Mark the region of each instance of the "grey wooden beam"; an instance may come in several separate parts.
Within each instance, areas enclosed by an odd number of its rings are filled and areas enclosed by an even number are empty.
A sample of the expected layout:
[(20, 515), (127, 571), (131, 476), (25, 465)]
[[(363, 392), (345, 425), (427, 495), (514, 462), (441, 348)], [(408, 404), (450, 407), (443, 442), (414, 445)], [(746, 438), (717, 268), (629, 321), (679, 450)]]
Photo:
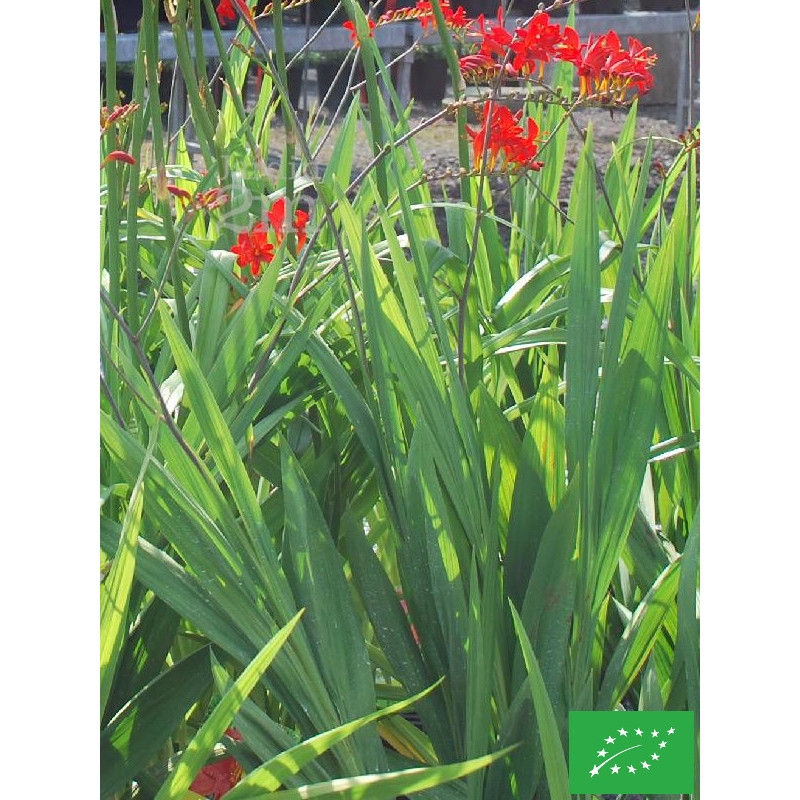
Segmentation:
[[(613, 15), (577, 15), (576, 28), (581, 37), (601, 34), (613, 29), (624, 39), (628, 36), (643, 37), (660, 34), (682, 35), (681, 47), (685, 50), (689, 34), (687, 18), (685, 12), (630, 12)], [(403, 51), (423, 33), (418, 20), (377, 27), (373, 33), (379, 48), (386, 54)], [(312, 45), (315, 52), (344, 52), (351, 48), (350, 32), (338, 25), (324, 29)], [(287, 54), (297, 53), (306, 44), (309, 33), (305, 25), (289, 24), (284, 26), (284, 37)], [(118, 63), (135, 63), (138, 34), (129, 33), (116, 36)], [(170, 26), (161, 26), (158, 38), (159, 57), (164, 61), (176, 61), (174, 40)], [(412, 53), (399, 65), (399, 89), (402, 99), (410, 95), (410, 68), (414, 58)], [(676, 102), (680, 117), (687, 102), (686, 74), (680, 74)], [(274, 48), (274, 33), (272, 25), (263, 20), (258, 26), (267, 48)], [(217, 52), (213, 31), (203, 31), (204, 47), (207, 53)], [(511, 30), (525, 21), (525, 16), (508, 19), (505, 26)], [(100, 33), (100, 64), (105, 63), (105, 33)], [(223, 40), (229, 47), (235, 36), (235, 31), (222, 31)], [(190, 49), (194, 52), (194, 42), (189, 39)], [(311, 34), (318, 29), (312, 28)]]
[[(593, 33), (600, 34), (613, 29), (623, 37), (629, 35), (637, 36), (654, 34), (687, 33), (687, 19), (684, 12), (627, 12), (619, 15), (578, 15), (576, 19), (576, 30), (583, 36)], [(381, 50), (402, 50), (406, 45), (407, 32), (416, 38), (423, 32), (418, 21), (379, 26), (374, 32), (376, 42)], [(348, 31), (337, 25), (323, 31), (313, 45), (314, 50), (320, 52), (348, 51), (351, 44)], [(138, 34), (128, 33), (117, 35), (117, 63), (135, 63)], [(297, 53), (307, 41), (305, 25), (286, 24), (284, 38), (287, 53)], [(168, 26), (162, 26), (158, 36), (159, 54), (163, 61), (173, 61), (177, 58), (171, 30)], [(262, 21), (258, 26), (267, 47), (274, 48), (274, 35), (272, 25)], [(213, 31), (203, 31), (204, 46), (207, 52), (214, 52), (216, 48)], [(105, 63), (105, 33), (100, 33), (100, 63)], [(229, 46), (235, 35), (235, 31), (222, 31), (223, 39)], [(521, 24), (527, 18), (519, 17), (507, 21), (509, 29)], [(193, 52), (193, 39), (188, 42)]]
[[(637, 37), (641, 35), (687, 33), (688, 23), (685, 11), (671, 12), (657, 12), (629, 11), (622, 14), (577, 14), (575, 28), (582, 37), (591, 34), (603, 34), (613, 29), (622, 37), (630, 35)], [(517, 17), (507, 22), (506, 27), (510, 30), (524, 22), (528, 17)], [(555, 18), (553, 21), (565, 24), (564, 18)]]
[[(349, 32), (343, 28), (339, 26), (324, 29), (313, 45), (314, 52), (327, 52), (348, 51), (352, 45)], [(387, 51), (394, 50), (401, 51), (405, 48), (406, 36), (405, 23), (378, 27), (373, 33), (379, 48)], [(136, 58), (138, 34), (134, 33), (116, 35), (117, 63), (134, 63)], [(284, 25), (285, 50), (290, 54), (298, 52), (305, 44), (307, 40), (306, 25)], [(158, 42), (159, 57), (164, 61), (176, 61), (176, 51), (171, 29), (163, 25), (159, 31)], [(267, 47), (271, 49), (275, 46), (273, 26), (266, 24), (259, 24), (259, 30)], [(217, 52), (213, 31), (203, 31), (204, 50), (208, 53)], [(100, 33), (100, 64), (105, 63), (105, 33)], [(235, 35), (235, 31), (223, 31), (222, 35), (226, 45), (230, 45)], [(190, 49), (194, 54), (194, 42), (189, 39)], [(311, 34), (317, 29), (312, 27)]]

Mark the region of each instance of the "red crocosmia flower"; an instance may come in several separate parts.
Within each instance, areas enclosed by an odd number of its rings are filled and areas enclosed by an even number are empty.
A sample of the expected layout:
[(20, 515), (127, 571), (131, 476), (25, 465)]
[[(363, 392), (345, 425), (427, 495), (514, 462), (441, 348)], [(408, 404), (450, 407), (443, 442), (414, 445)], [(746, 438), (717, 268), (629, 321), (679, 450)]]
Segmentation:
[(636, 91), (640, 95), (644, 95), (652, 89), (654, 85), (654, 79), (652, 73), (646, 72), (639, 77), (632, 77), (630, 84)]
[(535, 160), (538, 150), (538, 143), (539, 129), (536, 121), (530, 118), (527, 121), (527, 136), (523, 136), (521, 133), (511, 138), (505, 146), (505, 152), (508, 163), (523, 169), (528, 169), (537, 171), (544, 166), (543, 162)]
[(587, 42), (578, 44), (570, 43), (566, 52), (562, 55), (562, 59), (569, 61), (575, 65), (578, 73), (580, 84), (579, 91), (581, 98), (591, 93), (591, 76), (593, 72), (599, 74), (602, 44), (600, 40), (595, 40), (594, 35), (590, 35)]
[[(191, 785), (190, 790), (198, 794), (209, 796), (214, 800), (219, 800), (239, 782), (243, 775), (243, 770), (234, 757), (229, 756), (211, 764), (204, 766)], [(226, 729), (226, 735), (238, 741), (242, 740), (241, 734), (233, 728)]]
[(462, 6), (458, 6), (453, 12), (448, 2), (442, 2), (442, 10), (445, 21), (448, 26), (458, 31), (471, 27), (474, 21), (467, 17), (465, 10)]
[(284, 235), (285, 203), (285, 198), (280, 198), (273, 203), (267, 215), (271, 226), (275, 234), (278, 245), (282, 242)]
[(581, 46), (581, 52), (574, 62), (580, 78), (580, 93), (582, 97), (594, 93), (600, 95), (605, 94), (608, 88), (608, 68), (610, 64), (610, 58), (615, 53), (619, 53), (619, 40), (613, 32), (596, 38), (591, 34), (585, 44)]
[[(426, 30), (429, 26), (433, 29), (435, 29), (435, 20), (433, 16), (433, 11), (432, 4), (426, 0), (419, 0), (414, 8), (416, 18), (420, 21), (423, 30)], [(444, 4), (442, 4), (442, 9), (444, 12)]]
[[(271, 226), (274, 232), (276, 241), (279, 246), (282, 242), (285, 235), (284, 225), (285, 221), (285, 198), (280, 198), (273, 203), (267, 215)], [(297, 237), (297, 250), (299, 251), (305, 243), (306, 239), (305, 229), (308, 219), (308, 214), (304, 211), (298, 209), (295, 213), (293, 228)]]
[[(355, 23), (349, 20), (342, 24), (344, 28), (350, 31), (350, 40), (355, 42), (356, 47), (360, 47), (360, 42), (355, 27)], [(372, 32), (376, 26), (375, 22), (371, 19), (368, 20), (370, 32), (370, 36), (374, 36)]]
[(644, 94), (651, 89), (654, 83), (653, 75), (648, 70), (657, 63), (657, 57), (650, 47), (645, 46), (633, 37), (628, 37), (628, 56), (631, 63), (631, 70), (629, 76), (630, 82), (639, 94)]
[(484, 149), (488, 148), (489, 154), (487, 168), (493, 170), (501, 151), (506, 149), (523, 130), (515, 124), (521, 113), (513, 116), (506, 106), (495, 104), (490, 115), (489, 110), (490, 104), (488, 100), (484, 107), (484, 124), (476, 133), (467, 127), (468, 134), (473, 137), (474, 159), (475, 169), (479, 169), (482, 165), (484, 154)]
[(629, 35), (628, 40), (629, 49), (628, 53), (631, 58), (644, 66), (651, 67), (655, 65), (657, 61), (657, 56), (649, 46), (644, 46), (640, 41)]
[[(442, 0), (441, 5), (442, 14), (446, 25), (452, 28), (462, 28), (471, 24), (471, 20), (467, 18), (464, 9), (460, 6), (454, 11), (447, 0)], [(434, 30), (436, 27), (436, 21), (434, 15), (432, 3), (427, 0), (419, 0), (415, 8), (418, 13), (417, 17), (420, 21), (423, 29), (425, 29), (429, 26)]]
[[(600, 36), (590, 35), (586, 42), (581, 42), (577, 31), (568, 25), (562, 30), (559, 24), (551, 22), (549, 16), (542, 12), (535, 14), (525, 26), (516, 28), (513, 36), (504, 28), (502, 7), (497, 14), (497, 25), (488, 24), (482, 14), (477, 19), (477, 29), (470, 34), (480, 39), (479, 50), (459, 59), (461, 71), (465, 78), (478, 81), (497, 78), (502, 69), (504, 77), (520, 78), (536, 75), (541, 80), (545, 64), (554, 59), (575, 64), (580, 81), (580, 98), (598, 99), (602, 102), (623, 102), (631, 89), (642, 95), (654, 85), (650, 69), (656, 62), (656, 54), (633, 37), (629, 37), (627, 51), (622, 45), (616, 32), (612, 31)], [(480, 160), (482, 151), (475, 158)]]
[(461, 71), (465, 78), (475, 80), (489, 80), (498, 76), (501, 68), (504, 76), (514, 78), (518, 77), (518, 72), (515, 67), (506, 57), (514, 40), (513, 35), (503, 27), (503, 7), (499, 7), (497, 17), (498, 25), (487, 25), (484, 15), (479, 15), (476, 21), (478, 30), (472, 35), (480, 37), (480, 48), (477, 52), (459, 59)]
[(244, 0), (221, 0), (217, 6), (216, 10), (220, 23), (224, 24), (226, 20), (231, 21), (235, 21), (237, 15), (234, 6), (248, 19), (252, 22), (254, 19), (252, 11)]
[(486, 27), (483, 13), (477, 19), (479, 34), (482, 38), (480, 50), (480, 54), (495, 56), (502, 60), (505, 56), (513, 41), (513, 35), (503, 27), (503, 20), (502, 7), (499, 6), (497, 16), (498, 24)]
[(217, 15), (220, 23), (223, 24), (227, 21), (235, 21), (236, 17), (236, 13), (231, 0), (222, 0), (218, 4), (216, 8)]
[(559, 60), (577, 65), (582, 61), (584, 52), (586, 45), (581, 43), (579, 35), (575, 29), (569, 26), (565, 26), (563, 32), (561, 41), (558, 45), (556, 55)]
[(489, 110), (490, 103), (487, 101), (484, 108), (484, 121), (482, 126), (477, 132), (468, 127), (467, 132), (473, 140), (474, 166), (476, 170), (481, 168), (486, 151), (488, 150), (487, 168), (492, 171), (502, 153), (506, 168), (540, 170), (544, 163), (534, 160), (538, 150), (537, 136), (540, 130), (533, 119), (527, 120), (527, 136), (519, 124), (522, 114), (521, 110), (513, 115), (506, 106), (495, 105), (490, 115)]
[(103, 161), (100, 166), (101, 169), (105, 167), (110, 161), (117, 161), (126, 163), (130, 165), (136, 165), (136, 160), (129, 153), (120, 150), (116, 150), (109, 153)]
[(572, 36), (569, 48), (561, 53), (562, 58), (576, 64), (580, 78), (580, 94), (583, 98), (592, 94), (604, 102), (616, 101), (623, 102), (629, 89), (634, 89), (641, 95), (653, 87), (653, 78), (650, 69), (656, 62), (656, 58), (651, 49), (632, 37), (628, 38), (628, 50), (624, 49), (617, 34), (613, 30), (597, 38), (590, 36), (586, 44), (576, 47)]
[(468, 125), (466, 131), (473, 141), (473, 148), (474, 158), (473, 163), (476, 170), (480, 169), (483, 162), (484, 152), (488, 145), (490, 153), (490, 158), (487, 167), (490, 171), (494, 166), (499, 150), (497, 146), (497, 131), (493, 129), (492, 123), (496, 120), (498, 107), (496, 105), (491, 118), (488, 111), (489, 107), (488, 100), (484, 108), (484, 118), (483, 125), (477, 131), (473, 131)]
[(559, 25), (550, 23), (549, 17), (545, 12), (533, 17), (527, 27), (515, 29), (516, 39), (510, 47), (515, 55), (513, 62), (515, 68), (523, 73), (530, 74), (535, 73), (538, 64), (539, 79), (542, 77), (544, 64), (557, 54), (558, 47), (563, 40), (563, 35)]
[(295, 214), (294, 226), (297, 238), (297, 248), (298, 252), (302, 249), (306, 241), (306, 235), (305, 228), (309, 218), (307, 212), (298, 209)]
[(261, 274), (264, 264), (269, 264), (274, 256), (274, 247), (267, 239), (267, 231), (263, 222), (258, 222), (251, 231), (239, 232), (237, 244), (230, 251), (238, 255), (237, 264), (242, 267), (250, 267), (252, 275), (255, 279)]

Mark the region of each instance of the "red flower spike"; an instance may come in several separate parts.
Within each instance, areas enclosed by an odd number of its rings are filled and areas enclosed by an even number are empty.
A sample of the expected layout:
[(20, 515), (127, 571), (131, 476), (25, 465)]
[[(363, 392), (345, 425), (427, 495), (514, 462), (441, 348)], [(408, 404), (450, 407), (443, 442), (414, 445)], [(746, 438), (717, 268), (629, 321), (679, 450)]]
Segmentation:
[[(490, 56), (485, 54), (479, 53), (462, 57), (459, 62), (461, 72), (465, 79), (476, 81), (487, 81), (496, 77), (502, 65), (498, 63)], [(514, 78), (518, 77), (518, 73), (511, 64), (506, 64), (503, 68), (504, 75), (509, 78)]]
[[(427, 0), (419, 0), (414, 7), (396, 9), (393, 1), (391, 6), (387, 2), (387, 10), (378, 20), (378, 25), (415, 19), (419, 21), (424, 31), (430, 26), (435, 31), (436, 23), (431, 2)], [(467, 17), (463, 7), (459, 6), (454, 12), (447, 0), (442, 0), (441, 7), (443, 16), (446, 26), (457, 31), (462, 31), (472, 26), (473, 21)]]
[(599, 37), (590, 36), (585, 44), (578, 44), (576, 35), (569, 28), (565, 33), (565, 41), (559, 51), (559, 57), (576, 65), (580, 79), (580, 97), (594, 95), (604, 102), (621, 102), (625, 100), (628, 91), (633, 88), (641, 95), (653, 87), (653, 77), (649, 70), (657, 61), (651, 49), (632, 37), (628, 41), (628, 50), (624, 49), (617, 34), (613, 31)]
[(228, 202), (228, 196), (221, 192), (220, 188), (216, 187), (203, 192), (197, 192), (194, 197), (186, 190), (173, 185), (167, 185), (166, 190), (177, 198), (183, 203), (184, 210), (190, 206), (196, 210), (205, 209), (210, 211), (223, 205)]
[(575, 64), (580, 81), (580, 98), (596, 98), (604, 102), (623, 102), (631, 89), (642, 95), (654, 85), (650, 71), (657, 58), (651, 49), (632, 37), (628, 38), (627, 51), (622, 45), (616, 32), (611, 31), (601, 36), (590, 35), (586, 42), (581, 42), (577, 30), (567, 25), (563, 30), (543, 12), (535, 14), (525, 26), (516, 28), (513, 36), (504, 28), (502, 9), (498, 9), (497, 24), (488, 24), (482, 14), (477, 19), (477, 30), (472, 34), (480, 39), (479, 50), (459, 59), (461, 71), (466, 79), (483, 80), (497, 78), (501, 68), (505, 76), (518, 78), (537, 74), (541, 80), (545, 64), (554, 59)]
[(478, 30), (475, 35), (481, 37), (480, 48), (478, 52), (464, 57), (460, 60), (461, 71), (465, 78), (475, 80), (490, 80), (497, 77), (501, 69), (505, 77), (516, 78), (519, 74), (517, 63), (506, 58), (510, 50), (513, 54), (514, 36), (503, 26), (503, 13), (502, 8), (498, 8), (496, 25), (487, 25), (484, 15), (480, 14), (476, 21)]
[(122, 122), (137, 111), (141, 106), (137, 103), (129, 103), (121, 106), (115, 105), (111, 111), (104, 106), (101, 111), (101, 128), (103, 133), (107, 131), (111, 126), (118, 122)]
[(199, 208), (204, 208), (208, 210), (212, 210), (221, 206), (228, 202), (228, 196), (221, 192), (220, 188), (213, 188), (205, 192), (198, 193), (195, 198), (195, 205)]

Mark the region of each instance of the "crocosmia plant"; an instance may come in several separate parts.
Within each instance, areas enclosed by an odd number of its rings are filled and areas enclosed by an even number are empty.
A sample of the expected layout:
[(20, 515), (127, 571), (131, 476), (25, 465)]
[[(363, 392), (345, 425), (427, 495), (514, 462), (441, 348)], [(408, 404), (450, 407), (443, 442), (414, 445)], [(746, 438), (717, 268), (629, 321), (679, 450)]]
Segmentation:
[[(569, 800), (570, 712), (691, 712), (683, 743), (699, 766), (699, 127), (690, 93), (688, 129), (678, 130), (644, 105), (661, 78), (656, 52), (627, 32), (628, 14), (610, 31), (563, 0), (523, 17), (507, 7), (485, 7), (477, 18), (449, 0), (325, 7), (320, 0), (176, 0), (144, 2), (137, 33), (116, 33), (114, 2), (102, 0), (104, 60), (100, 109), (101, 797), (110, 799), (399, 798), (420, 795), (433, 800)], [(422, 107), (418, 92), (446, 74), (444, 100)]]

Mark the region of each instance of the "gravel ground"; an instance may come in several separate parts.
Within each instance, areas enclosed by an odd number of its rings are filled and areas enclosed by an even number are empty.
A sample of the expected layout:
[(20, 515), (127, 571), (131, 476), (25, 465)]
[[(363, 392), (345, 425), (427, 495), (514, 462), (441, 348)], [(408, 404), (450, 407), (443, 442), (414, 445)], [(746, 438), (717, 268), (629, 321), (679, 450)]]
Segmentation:
[[(565, 209), (583, 141), (576, 128), (585, 130), (590, 123), (593, 129), (595, 157), (600, 171), (604, 171), (625, 121), (626, 113), (623, 109), (613, 113), (607, 109), (590, 108), (577, 111), (569, 134), (559, 200)], [(458, 196), (458, 178), (443, 176), (447, 169), (458, 172), (457, 127), (453, 118), (443, 117), (414, 135), (414, 143), (426, 166), (426, 172), (440, 177), (428, 182), (434, 201)], [(653, 165), (650, 178), (651, 188), (655, 188), (660, 180), (656, 164), (670, 165), (681, 148), (674, 122), (674, 105), (640, 107), (637, 123), (637, 138), (634, 145), (634, 159), (643, 154), (648, 135), (653, 134)], [(279, 167), (285, 144), (285, 128), (277, 114), (272, 124), (268, 151), (265, 155), (268, 168), (274, 178), (279, 179)], [(352, 177), (358, 174), (373, 158), (366, 131), (359, 125), (357, 130)], [(506, 220), (509, 216), (508, 181), (501, 175), (490, 179), (495, 203), (493, 212)], [(316, 159), (320, 176), (330, 160), (342, 125), (338, 122), (325, 140)], [(412, 110), (410, 123), (413, 128), (437, 113), (441, 108), (418, 106)], [(445, 209), (436, 209), (437, 222), (444, 235)], [(324, 128), (320, 125), (311, 143), (314, 150)], [(149, 161), (149, 142), (143, 151), (143, 164)], [(546, 161), (548, 152), (545, 148), (541, 153), (541, 159)], [(507, 235), (507, 229), (501, 225), (500, 236)], [(197, 165), (202, 165), (198, 152)]]
[[(654, 106), (640, 110), (637, 131), (640, 138), (633, 149), (638, 156), (643, 152), (647, 135), (652, 133), (654, 137), (654, 159), (668, 165), (679, 151), (678, 132), (671, 120), (672, 106)], [(414, 142), (429, 171), (439, 174), (447, 168), (458, 168), (455, 121), (444, 117), (415, 135)], [(585, 109), (575, 113), (574, 121), (583, 130), (591, 123), (593, 127), (596, 157), (601, 170), (611, 155), (612, 144), (618, 138), (625, 120), (624, 112), (613, 114), (606, 109)], [(574, 127), (568, 141), (564, 175), (567, 192), (569, 180), (573, 175), (582, 144), (581, 139)], [(364, 131), (358, 128), (353, 169), (359, 172), (373, 157)], [(278, 122), (273, 127), (270, 140), (269, 165), (276, 167), (283, 149), (285, 140), (282, 125)], [(321, 165), (328, 164), (341, 126), (337, 124), (320, 152), (318, 160)], [(418, 108), (412, 114), (411, 127), (436, 113), (437, 109)], [(546, 150), (541, 157), (546, 159)]]
[[(640, 110), (637, 125), (637, 140), (634, 146), (634, 157), (641, 156), (644, 151), (647, 135), (652, 134), (654, 138), (653, 161), (669, 165), (680, 150), (679, 133), (673, 124), (674, 106), (651, 106)], [(444, 117), (418, 133), (413, 140), (430, 173), (441, 176), (447, 169), (458, 170), (456, 124), (454, 120)], [(574, 121), (583, 131), (591, 123), (594, 132), (595, 156), (600, 170), (604, 170), (612, 152), (612, 144), (617, 140), (625, 120), (625, 113), (619, 111), (613, 115), (608, 109), (583, 109), (575, 113)], [(582, 145), (581, 138), (573, 125), (568, 141), (560, 198), (562, 205), (566, 203)], [(269, 145), (268, 164), (276, 176), (285, 140), (283, 128), (279, 120), (273, 127)], [(364, 131), (359, 126), (354, 155), (353, 175), (357, 174), (372, 159), (372, 152)], [(442, 178), (429, 183), (434, 201), (458, 195), (458, 183), (456, 178)], [(509, 212), (507, 192), (501, 191), (509, 185), (506, 180), (500, 177), (491, 179), (495, 201), (495, 213), (507, 218)], [(321, 171), (331, 158), (340, 127), (337, 123), (320, 151), (318, 161)], [(437, 108), (416, 108), (412, 114), (411, 123), (412, 127), (438, 112)], [(651, 186), (655, 187), (659, 178), (654, 166), (651, 172)], [(445, 210), (437, 208), (437, 218), (443, 228)], [(541, 158), (546, 161), (547, 154), (544, 149)]]

